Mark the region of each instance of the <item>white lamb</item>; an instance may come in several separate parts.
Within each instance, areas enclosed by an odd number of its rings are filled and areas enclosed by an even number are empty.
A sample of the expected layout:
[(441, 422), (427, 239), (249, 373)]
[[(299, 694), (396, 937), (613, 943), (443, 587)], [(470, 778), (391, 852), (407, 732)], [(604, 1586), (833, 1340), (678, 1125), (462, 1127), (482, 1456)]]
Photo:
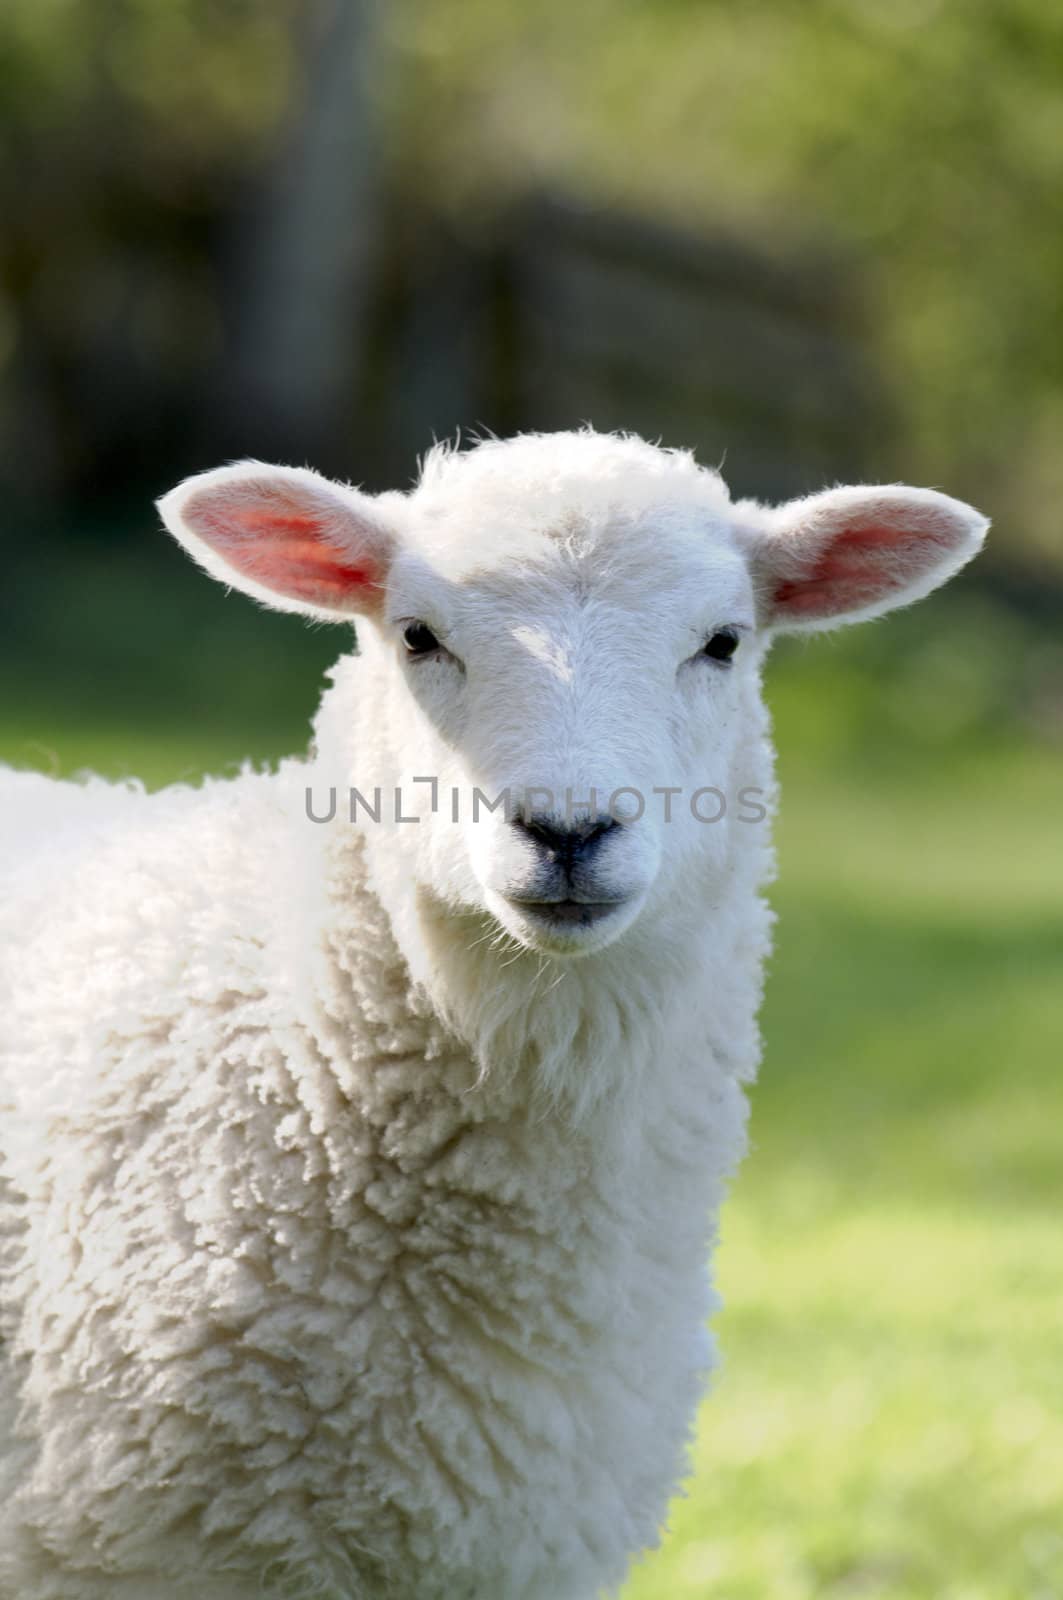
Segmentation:
[(757, 891), (770, 869), (771, 752), (758, 675), (772, 636), (865, 617), (928, 593), (977, 551), (987, 523), (945, 495), (895, 486), (837, 489), (774, 509), (730, 501), (722, 480), (685, 454), (587, 431), (433, 451), (413, 492), (371, 498), (307, 472), (246, 463), (191, 479), (161, 502), (166, 525), (211, 574), (273, 606), (359, 622), (360, 656), (341, 659), (319, 712), (310, 762), (157, 794), (8, 774), (1, 793), (20, 824), (7, 839), (0, 917), (5, 952), (0, 1190), (0, 1595), (5, 1600), (224, 1600), (319, 1596), (350, 1600), (582, 1600), (619, 1585), (633, 1557), (657, 1541), (711, 1362), (707, 1264), (725, 1183), (741, 1153), (769, 915)]

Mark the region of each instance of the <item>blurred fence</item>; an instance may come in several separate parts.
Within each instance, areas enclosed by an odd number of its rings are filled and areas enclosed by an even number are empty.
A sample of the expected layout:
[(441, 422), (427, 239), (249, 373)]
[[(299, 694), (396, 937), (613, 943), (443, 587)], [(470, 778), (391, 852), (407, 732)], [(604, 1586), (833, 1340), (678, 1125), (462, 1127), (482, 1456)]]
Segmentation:
[(405, 460), (433, 434), (450, 433), (460, 423), (480, 423), (499, 431), (567, 427), (588, 421), (600, 428), (633, 430), (668, 443), (693, 446), (706, 462), (726, 458), (728, 477), (743, 491), (782, 496), (817, 487), (835, 474), (860, 475), (885, 408), (861, 345), (857, 310), (849, 287), (821, 261), (792, 263), (785, 269), (732, 240), (706, 238), (554, 196), (541, 196), (508, 213), (486, 243), (425, 230), (392, 266), (390, 315), (380, 319), (394, 341), (386, 389), (392, 427), (383, 448)]
[[(127, 309), (102, 326), (85, 317), (79, 339), (62, 320), (63, 348), (57, 356), (43, 327), (33, 390), (33, 445), (9, 433), (6, 467), (11, 486), (84, 505), (86, 494), (143, 495), (181, 473), (247, 454), (306, 462), (377, 488), (409, 482), (416, 458), (434, 438), (480, 427), (501, 433), (593, 423), (695, 448), (705, 462), (725, 462), (734, 489), (769, 496), (793, 494), (866, 469), (869, 441), (881, 433), (884, 405), (863, 352), (854, 297), (838, 271), (817, 260), (779, 265), (733, 240), (705, 237), (542, 194), (498, 212), (490, 223), (464, 232), (422, 208), (385, 204), (337, 222), (337, 234), (359, 225), (367, 236), (348, 252), (348, 281), (321, 293), (320, 274), (290, 271), (292, 247), (281, 239), (276, 261), (257, 271), (258, 294), (271, 293), (279, 324), (271, 333), (270, 304), (242, 305), (250, 274), (232, 263), (233, 243), (197, 258), (191, 294), (188, 253), (159, 249), (133, 260), (118, 250), (108, 263), (110, 301)], [(237, 237), (238, 253), (271, 252), (251, 216)], [(153, 362), (142, 346), (148, 337), (181, 358)], [(316, 395), (317, 375), (328, 365), (327, 391)], [(304, 304), (280, 307), (285, 295), (304, 296)]]

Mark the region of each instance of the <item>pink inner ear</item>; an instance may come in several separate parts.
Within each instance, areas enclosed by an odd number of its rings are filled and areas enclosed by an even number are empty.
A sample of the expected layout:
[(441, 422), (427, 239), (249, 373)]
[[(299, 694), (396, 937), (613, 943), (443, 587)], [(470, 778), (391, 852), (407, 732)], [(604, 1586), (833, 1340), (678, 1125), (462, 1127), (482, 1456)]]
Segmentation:
[(929, 533), (881, 523), (845, 528), (830, 538), (804, 576), (780, 581), (773, 592), (773, 606), (792, 615), (827, 616), (878, 602), (893, 591), (904, 588), (923, 568), (928, 549), (940, 550), (942, 542)]
[(353, 552), (337, 548), (340, 514), (323, 510), (286, 510), (272, 495), (241, 501), (228, 495), (217, 500), (209, 492), (187, 508), (186, 514), (192, 527), (235, 571), (271, 592), (298, 601), (341, 610), (372, 610), (385, 576), (385, 564), (367, 549), (352, 560)]

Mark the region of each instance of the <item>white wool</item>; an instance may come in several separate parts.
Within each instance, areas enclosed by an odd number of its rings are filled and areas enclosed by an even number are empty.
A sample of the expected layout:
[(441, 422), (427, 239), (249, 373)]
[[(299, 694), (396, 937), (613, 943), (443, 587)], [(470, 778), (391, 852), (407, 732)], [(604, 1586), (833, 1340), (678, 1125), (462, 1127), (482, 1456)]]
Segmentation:
[[(368, 519), (354, 491), (313, 486), (315, 507), (328, 500), (328, 560), (354, 562), (371, 519), (374, 561), (395, 540), (385, 606), (375, 583), (363, 604), (300, 590), (303, 610), (363, 609), (362, 655), (342, 658), (321, 706), (309, 761), (161, 794), (0, 774), (0, 1018), (0, 1600), (584, 1600), (620, 1584), (632, 1559), (655, 1542), (684, 1471), (694, 1413), (711, 1365), (709, 1260), (726, 1181), (741, 1156), (769, 914), (758, 892), (772, 861), (764, 823), (641, 820), (613, 831), (601, 851), (600, 883), (631, 890), (610, 936), (591, 932), (569, 951), (527, 927), (513, 892), (533, 869), (529, 840), (501, 816), (453, 825), (414, 789), (418, 824), (350, 822), (345, 793), (436, 775), (442, 787), (621, 784), (753, 786), (772, 807), (771, 749), (759, 686), (770, 517), (730, 506), (723, 484), (683, 454), (588, 432), (433, 451), (411, 496), (381, 496)], [(280, 474), (285, 518), (309, 477), (251, 465), (208, 476), (163, 509), (177, 533), (219, 482), (228, 508), (251, 483), (260, 519), (262, 474)], [(416, 602), (454, 649), (427, 663), (404, 662), (400, 633)], [(750, 628), (730, 669), (701, 657), (703, 639), (731, 622)], [(185, 540), (213, 571), (242, 556), (243, 542), (200, 551), (215, 529), (203, 520)], [(334, 821), (308, 820), (307, 788), (319, 813), (330, 784), (339, 792)], [(259, 564), (242, 586), (266, 596), (275, 577)]]

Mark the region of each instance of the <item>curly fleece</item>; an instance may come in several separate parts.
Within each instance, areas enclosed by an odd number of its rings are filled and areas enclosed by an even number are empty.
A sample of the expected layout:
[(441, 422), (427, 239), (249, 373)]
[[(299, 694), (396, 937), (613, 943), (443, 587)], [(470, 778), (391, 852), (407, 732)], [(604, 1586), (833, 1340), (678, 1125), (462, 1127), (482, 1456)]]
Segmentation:
[[(4, 1407), (14, 1436), (0, 1460), (0, 1593), (8, 1600), (159, 1600), (321, 1595), (419, 1600), (561, 1600), (621, 1579), (631, 1553), (655, 1542), (711, 1355), (702, 1324), (713, 1303), (705, 1272), (710, 1214), (743, 1144), (744, 1099), (730, 1064), (714, 1053), (680, 967), (668, 992), (648, 997), (620, 971), (597, 973), (601, 1024), (573, 1048), (597, 1051), (604, 1038), (654, 1072), (617, 1119), (606, 1108), (576, 1124), (517, 1072), (487, 1075), (413, 988), (365, 877), (360, 833), (306, 826), (303, 769), (291, 762), (279, 771), (150, 798), (122, 790), (118, 818), (52, 833), (48, 864), (10, 871), (4, 919), (18, 935), (3, 1006), (17, 1046), (4, 1093)], [(26, 775), (7, 782), (29, 813), (58, 787)], [(755, 937), (736, 1003), (755, 1005)], [(308, 948), (300, 936), (310, 916), (322, 935)]]

